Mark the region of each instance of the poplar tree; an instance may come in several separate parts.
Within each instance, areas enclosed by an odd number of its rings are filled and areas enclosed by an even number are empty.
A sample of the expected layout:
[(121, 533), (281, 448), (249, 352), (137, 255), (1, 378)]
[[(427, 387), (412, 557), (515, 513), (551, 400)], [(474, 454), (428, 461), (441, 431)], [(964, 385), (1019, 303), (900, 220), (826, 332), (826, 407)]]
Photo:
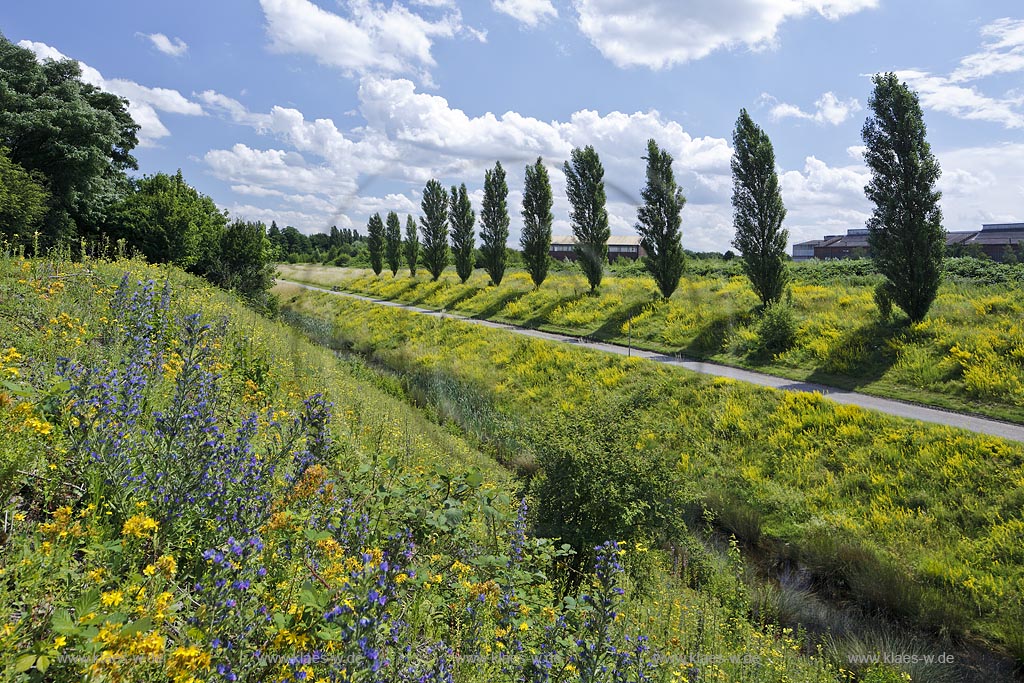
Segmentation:
[(426, 184), (421, 202), (421, 207), (424, 215), (420, 217), (422, 228), (422, 256), (423, 264), (432, 276), (432, 280), (436, 281), (448, 264), (449, 258), (448, 235), (448, 195), (442, 184), (435, 179), (431, 179)]
[(474, 266), (473, 252), (474, 248), (474, 232), (475, 214), (472, 208), (465, 183), (458, 188), (452, 185), (449, 209), (449, 220), (451, 227), (451, 245), (456, 271), (462, 283), (465, 283), (472, 274)]
[(604, 171), (597, 154), (592, 146), (573, 149), (571, 155), (572, 164), (565, 162), (563, 168), (566, 177), (568, 198), (572, 207), (570, 219), (576, 241), (575, 252), (593, 292), (601, 283), (604, 265), (607, 260), (607, 244), (610, 234), (603, 177)]
[(883, 286), (891, 299), (915, 322), (923, 319), (935, 299), (940, 281), (945, 248), (945, 233), (939, 201), (942, 193), (934, 188), (941, 171), (926, 139), (926, 128), (917, 95), (892, 72), (873, 76), (874, 90), (869, 102), (871, 112), (861, 131), (866, 147), (864, 157), (873, 177), (864, 192), (876, 206), (867, 222), (869, 247), (877, 269), (887, 279)]
[(780, 192), (773, 148), (768, 135), (754, 123), (745, 109), (741, 109), (733, 135), (734, 153), (731, 163), (733, 182), (732, 204), (734, 209), (735, 238), (732, 244), (741, 252), (743, 269), (764, 306), (777, 301), (781, 298), (788, 276), (785, 260), (788, 231), (781, 227), (786, 213)]
[(552, 208), (553, 200), (549, 177), (541, 158), (539, 156), (535, 163), (526, 167), (522, 214), (524, 225), (520, 240), (525, 265), (536, 287), (540, 286), (546, 278), (551, 241), (551, 228), (553, 220)]
[(647, 144), (647, 183), (641, 194), (645, 204), (639, 208), (636, 229), (641, 238), (641, 244), (646, 252), (645, 265), (655, 280), (664, 298), (668, 299), (676, 289), (683, 272), (684, 255), (681, 243), (681, 212), (686, 200), (682, 191), (676, 183), (672, 167), (673, 157), (665, 150), (660, 149), (655, 140), (651, 138)]
[(507, 202), (508, 189), (505, 171), (498, 160), (493, 169), (485, 171), (484, 194), (481, 215), (481, 251), (484, 262), (484, 267), (494, 285), (500, 285), (503, 278), (506, 262), (506, 251), (509, 232), (509, 218)]
[(411, 215), (407, 215), (405, 230), (404, 251), (405, 259), (408, 266), (411, 278), (416, 276), (420, 247), (416, 222)]
[(375, 274), (379, 276), (383, 268), (384, 232), (384, 225), (379, 213), (375, 213), (368, 221), (368, 234), (367, 245), (371, 267)]
[(402, 247), (401, 236), (401, 227), (399, 218), (396, 212), (390, 211), (387, 216), (384, 235), (385, 243), (385, 254), (388, 265), (392, 271), (393, 277), (397, 275), (401, 260), (401, 251)]

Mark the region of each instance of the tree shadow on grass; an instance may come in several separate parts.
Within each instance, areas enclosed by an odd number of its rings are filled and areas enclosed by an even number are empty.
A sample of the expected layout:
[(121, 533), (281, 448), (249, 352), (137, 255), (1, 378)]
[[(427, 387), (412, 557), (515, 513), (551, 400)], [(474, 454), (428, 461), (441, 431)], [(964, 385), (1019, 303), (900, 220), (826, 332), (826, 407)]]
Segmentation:
[(642, 312), (644, 308), (660, 299), (660, 294), (659, 297), (654, 299), (637, 301), (625, 307), (618, 309), (598, 328), (590, 335), (598, 339), (612, 339), (623, 336), (622, 328), (626, 322)]
[(748, 311), (737, 310), (727, 313), (716, 315), (713, 319), (701, 326), (690, 342), (680, 350), (681, 355), (696, 359), (703, 359), (717, 354), (723, 351), (730, 336), (736, 329), (749, 323), (756, 316), (757, 309), (752, 309)]
[(512, 290), (500, 296), (482, 310), (469, 317), (476, 319), (490, 319), (502, 310), (508, 305), (516, 301), (526, 295), (529, 291), (520, 291)]
[(906, 319), (886, 321), (875, 318), (845, 331), (840, 340), (831, 346), (828, 357), (820, 361), (806, 381), (829, 385), (837, 385), (844, 388), (857, 389), (871, 384), (879, 380), (893, 367), (897, 360), (897, 353), (890, 342), (907, 329)]
[(532, 316), (517, 323), (523, 327), (532, 328), (536, 328), (548, 323), (548, 316), (557, 308), (565, 304), (574, 302), (589, 294), (585, 292), (581, 293), (573, 292), (562, 298), (557, 299), (546, 304), (536, 311)]
[(448, 310), (453, 310), (460, 304), (465, 301), (474, 297), (482, 291), (482, 287), (474, 287), (470, 286), (465, 288), (444, 302), (443, 307)]
[(448, 286), (448, 283), (440, 280), (436, 281), (431, 280), (427, 282), (417, 282), (417, 286), (411, 296), (406, 302), (413, 305), (418, 305), (435, 294), (440, 289)]
[(398, 290), (393, 290), (390, 294), (390, 299), (402, 299), (406, 296), (419, 285), (419, 281), (407, 277)]

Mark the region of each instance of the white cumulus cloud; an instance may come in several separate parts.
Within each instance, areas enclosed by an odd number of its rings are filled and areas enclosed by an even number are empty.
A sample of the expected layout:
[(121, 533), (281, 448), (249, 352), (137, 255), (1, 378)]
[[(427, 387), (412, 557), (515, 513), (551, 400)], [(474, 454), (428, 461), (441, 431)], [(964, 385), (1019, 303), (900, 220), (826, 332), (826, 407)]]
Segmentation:
[(761, 49), (774, 45), (779, 27), (786, 21), (815, 13), (832, 21), (877, 5), (879, 0), (726, 0), (685, 0), (574, 0), (580, 29), (604, 56), (620, 67), (640, 66), (659, 69), (705, 57), (716, 50), (738, 47)]
[[(347, 0), (341, 4), (347, 11), (346, 16), (330, 12), (307, 0), (259, 0), (265, 16), (272, 49), (279, 52), (310, 55), (323, 65), (340, 69), (345, 75), (358, 75), (368, 73), (393, 74), (417, 74), (426, 84), (431, 82), (429, 70), (436, 64), (431, 51), (435, 39), (451, 38), (463, 30), (461, 13), (451, 2), (421, 2), (436, 11), (443, 10), (440, 16), (432, 20), (398, 3), (387, 6), (366, 0)], [(475, 38), (485, 38), (485, 34), (476, 31)]]
[(962, 59), (959, 66), (950, 76), (950, 81), (959, 82), (981, 78), (997, 74), (1024, 71), (1024, 20), (1018, 19), (1002, 18), (991, 23), (982, 28), (981, 33), (987, 40), (980, 51), (967, 56)]
[(505, 14), (532, 28), (538, 26), (542, 21), (557, 18), (558, 14), (550, 0), (492, 0), (492, 7), (497, 11)]
[(178, 37), (170, 38), (162, 33), (155, 33), (151, 34), (140, 34), (149, 40), (158, 51), (173, 57), (179, 57), (184, 55), (188, 50), (188, 45), (185, 41)]
[(786, 118), (793, 118), (812, 121), (819, 124), (839, 125), (863, 108), (855, 97), (841, 101), (833, 92), (826, 92), (814, 102), (815, 108), (812, 112), (805, 111), (796, 105), (780, 102), (772, 96), (766, 93), (761, 96), (762, 101), (770, 105), (770, 114), (773, 120), (780, 120)]

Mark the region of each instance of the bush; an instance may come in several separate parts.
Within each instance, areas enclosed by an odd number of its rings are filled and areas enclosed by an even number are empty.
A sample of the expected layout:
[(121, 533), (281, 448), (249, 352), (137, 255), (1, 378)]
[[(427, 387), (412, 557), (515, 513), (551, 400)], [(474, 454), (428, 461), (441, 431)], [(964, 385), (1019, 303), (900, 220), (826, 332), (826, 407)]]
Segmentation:
[(791, 307), (781, 301), (767, 305), (763, 310), (757, 328), (759, 342), (757, 350), (763, 354), (773, 355), (784, 352), (792, 347), (796, 340), (796, 324)]

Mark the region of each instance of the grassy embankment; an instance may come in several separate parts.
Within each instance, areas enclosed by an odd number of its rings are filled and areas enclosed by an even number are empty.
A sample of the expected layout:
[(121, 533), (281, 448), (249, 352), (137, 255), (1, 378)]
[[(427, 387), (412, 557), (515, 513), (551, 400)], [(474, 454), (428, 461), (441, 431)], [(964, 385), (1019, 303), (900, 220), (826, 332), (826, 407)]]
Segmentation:
[[(668, 463), (689, 489), (677, 492), (683, 500), (695, 491), (699, 502), (717, 514), (717, 524), (735, 534), (768, 563), (811, 569), (819, 589), (939, 633), (985, 641), (1024, 656), (1024, 446), (938, 426), (923, 425), (833, 403), (816, 396), (763, 390), (727, 380), (714, 380), (651, 363), (582, 350), (452, 321), (444, 321), (328, 294), (284, 286), (285, 308), (294, 315), (327, 322), (320, 336), (333, 345), (366, 353), (422, 386), (439, 385), (439, 377), (452, 384), (450, 402), (467, 395), (477, 407), (472, 414), (453, 414), (491, 439), (491, 444), (522, 469), (562, 464), (554, 450), (567, 449), (606, 451), (613, 462), (641, 453), (640, 461)], [(617, 512), (609, 503), (597, 515)], [(637, 485), (619, 476), (619, 487)]]
[(734, 264), (698, 264), (705, 274), (685, 276), (670, 301), (661, 300), (648, 276), (606, 277), (597, 296), (590, 296), (583, 276), (555, 273), (537, 290), (524, 272), (509, 273), (499, 288), (489, 287), (487, 276), (479, 270), (464, 285), (449, 271), (436, 283), (428, 275), (412, 279), (406, 273), (374, 277), (371, 271), (297, 265), (280, 265), (281, 277), (465, 315), (587, 337), (758, 370), (798, 380), (812, 381), (888, 397), (990, 416), (1021, 423), (1024, 416), (1024, 266), (975, 266), (972, 260), (956, 260), (927, 319), (915, 325), (880, 320), (873, 299), (873, 287), (879, 276), (861, 274), (862, 268), (847, 264), (793, 264), (792, 309), (797, 326), (795, 345), (781, 354), (762, 353), (757, 332), (756, 297)]
[[(0, 254), (0, 680), (357, 680), (606, 680), (586, 675), (592, 665), (637, 672), (630, 680), (700, 680), (829, 682), (848, 678), (823, 658), (806, 655), (792, 633), (750, 624), (741, 582), (728, 562), (708, 554), (708, 577), (696, 591), (669, 577), (659, 553), (633, 545), (606, 551), (601, 573), (582, 576), (576, 602), (556, 599), (558, 545), (526, 533), (515, 479), (450, 431), (438, 426), (405, 401), (399, 384), (356, 361), (342, 360), (288, 327), (256, 316), (235, 299), (180, 271), (132, 262), (24, 260)], [(649, 568), (645, 598), (618, 565)], [(874, 668), (871, 680), (896, 680), (884, 666)]]

